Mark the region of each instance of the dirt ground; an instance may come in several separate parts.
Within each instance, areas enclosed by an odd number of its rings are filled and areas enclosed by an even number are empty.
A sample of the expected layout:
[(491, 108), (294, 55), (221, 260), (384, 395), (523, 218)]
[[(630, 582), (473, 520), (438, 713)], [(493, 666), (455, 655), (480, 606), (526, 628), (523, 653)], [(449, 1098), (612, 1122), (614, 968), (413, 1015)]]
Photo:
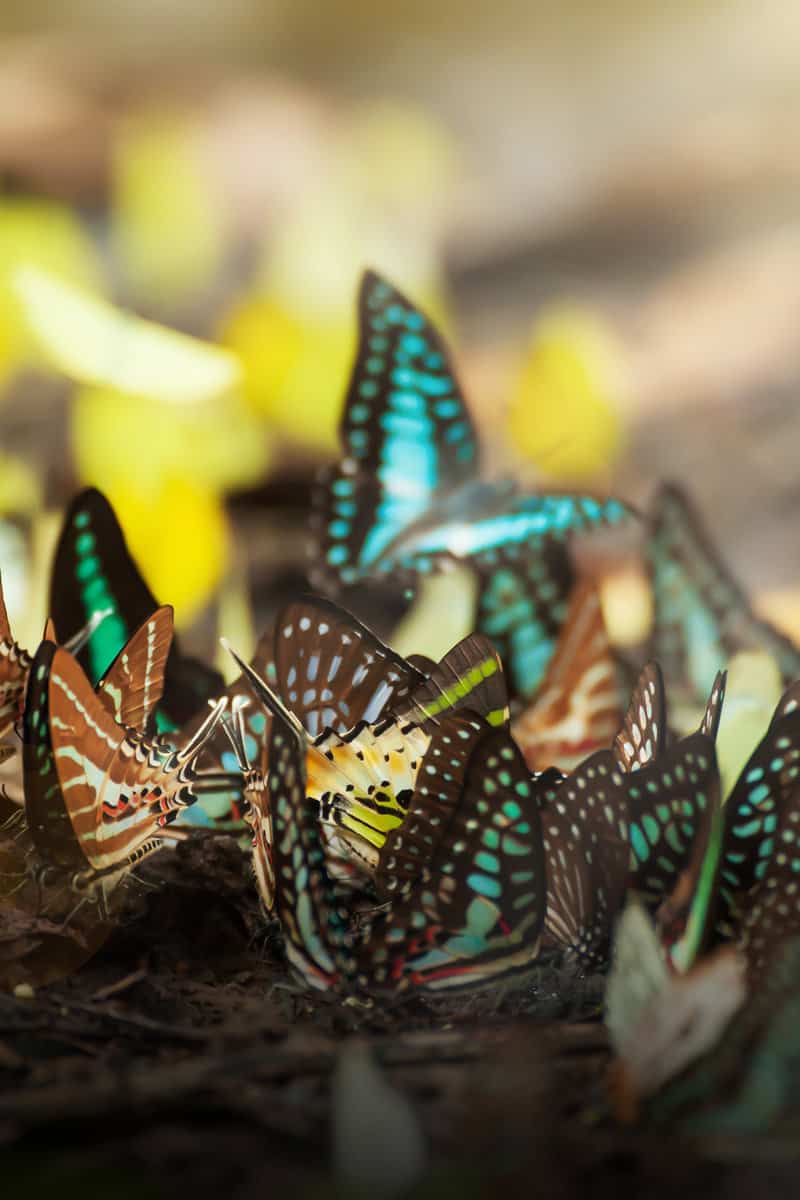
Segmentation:
[(413, 1196), (661, 1196), (707, 1192), (742, 1198), (768, 1188), (771, 1196), (794, 1195), (797, 1172), (792, 1146), (771, 1144), (697, 1146), (673, 1137), (618, 1129), (609, 1118), (604, 1080), (609, 1054), (599, 1014), (599, 981), (577, 983), (545, 965), (515, 993), (498, 992), (440, 1011), (418, 1004), (387, 1012), (354, 1009), (300, 995), (289, 983), (276, 928), (264, 928), (246, 857), (232, 840), (203, 836), (151, 861), (130, 894), (123, 921), (96, 959), (68, 980), (38, 989), (31, 999), (0, 994), (0, 1159), (3, 1196), (118, 1197), (224, 1196), (237, 1200), (287, 1193), (305, 1197), (354, 1194), (334, 1182), (331, 1165), (332, 1078), (339, 1057), (355, 1037), (367, 1039), (385, 1079), (409, 1099), (426, 1141), (428, 1167)]

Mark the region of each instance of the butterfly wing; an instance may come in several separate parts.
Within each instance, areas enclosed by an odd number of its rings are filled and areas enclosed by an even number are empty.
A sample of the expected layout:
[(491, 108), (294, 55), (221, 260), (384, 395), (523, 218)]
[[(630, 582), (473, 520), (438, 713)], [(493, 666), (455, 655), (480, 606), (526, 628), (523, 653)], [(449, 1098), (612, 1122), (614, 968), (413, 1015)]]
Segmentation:
[(545, 805), (541, 818), (547, 870), (547, 908), (545, 926), (548, 939), (563, 952), (565, 960), (582, 972), (602, 969), (608, 961), (614, 922), (623, 904), (627, 888), (629, 857), (626, 780), (609, 749), (593, 753), (562, 783), (555, 772), (542, 777)]
[(661, 663), (669, 683), (685, 687), (696, 702), (707, 695), (716, 672), (739, 650), (765, 649), (777, 660), (785, 682), (800, 677), (800, 651), (768, 623), (755, 617), (743, 592), (721, 560), (685, 496), (676, 486), (665, 485), (656, 497), (647, 549), (654, 601), (654, 624), (650, 655)]
[(484, 721), (468, 714), (450, 714), (433, 730), (429, 744), (420, 765), (407, 812), (401, 825), (390, 831), (380, 852), (375, 877), (375, 886), (379, 896), (394, 899), (407, 894), (420, 878), (427, 882), (429, 878), (429, 864), (460, 801), (466, 773), (473, 750), (485, 732)]
[(359, 954), (360, 979), (368, 978), (378, 989), (416, 988), (440, 994), (463, 988), (484, 986), (499, 974), (506, 976), (529, 967), (538, 954), (545, 909), (545, 876), (537, 788), (506, 728), (485, 731), (474, 747), (467, 765), (462, 795), (428, 862), (429, 882), (423, 882), (380, 921), (374, 921), (369, 938)]
[(431, 669), (429, 677), (417, 686), (406, 701), (392, 702), (391, 709), (392, 718), (400, 722), (410, 722), (429, 728), (451, 712), (465, 708), (495, 726), (502, 724), (508, 719), (508, 696), (500, 657), (491, 642), (481, 635), (470, 635), (456, 645)]
[(374, 724), (389, 705), (398, 703), (423, 681), (423, 675), (387, 646), (352, 615), (327, 600), (317, 597), (305, 597), (286, 606), (276, 621), (274, 651), (277, 693), (313, 738), (327, 729), (343, 734), (362, 721)]
[(800, 868), (800, 709), (793, 708), (784, 715), (776, 717), (744, 767), (725, 805), (721, 874), (722, 910), (719, 924), (725, 932), (733, 931), (744, 945), (750, 971), (756, 978), (760, 967), (783, 939), (800, 930), (800, 910), (798, 903)]
[(514, 546), (502, 547), (477, 556), (474, 562), (479, 581), (479, 597), (475, 628), (490, 639), (500, 654), (508, 684), (513, 694), (525, 698), (533, 697), (541, 685), (554, 652), (567, 609), (567, 599), (574, 577), (566, 546), (547, 540), (522, 548)]
[(194, 802), (194, 764), (205, 736), (213, 729), (222, 710), (218, 707), (192, 742), (178, 752), (170, 751), (117, 724), (95, 693), (78, 662), (61, 647), (52, 656), (48, 685), (50, 738), (64, 804), (84, 858), (93, 872), (99, 874), (128, 868), (162, 846), (161, 832), (180, 809)]
[(600, 499), (578, 494), (538, 494), (522, 493), (506, 480), (493, 482), (475, 481), (446, 497), (415, 525), (399, 534), (374, 568), (380, 573), (393, 574), (400, 570), (429, 572), (438, 558), (470, 561), (501, 549), (516, 548), (540, 553), (542, 541), (564, 542), (572, 535), (606, 525), (616, 525), (631, 516), (632, 510), (615, 498)]
[(635, 688), (621, 728), (614, 741), (613, 751), (618, 763), (623, 770), (629, 773), (658, 760), (665, 750), (667, 742), (667, 720), (665, 691), (662, 673), (658, 663), (652, 662), (647, 664), (641, 673)]
[(608, 746), (619, 728), (621, 717), (620, 690), (615, 662), (608, 640), (597, 588), (591, 580), (585, 580), (574, 589), (558, 644), (534, 703), (522, 712), (512, 726), (512, 732), (531, 770), (540, 771), (552, 766), (569, 771), (594, 751)]
[(233, 654), (268, 719), (269, 735), (268, 756), (269, 762), (268, 791), (273, 827), (273, 854), (276, 883), (275, 904), (284, 934), (288, 961), (307, 986), (320, 990), (335, 988), (338, 981), (337, 957), (342, 943), (341, 930), (337, 922), (333, 884), (326, 870), (323, 838), (314, 808), (307, 798), (306, 770), (307, 738), (301, 724), (255, 671)]
[(26, 821), (36, 850), (43, 864), (76, 871), (86, 866), (86, 861), (72, 826), (63, 796), (55, 763), (51, 738), (51, 719), (49, 697), (50, 674), (57, 647), (54, 642), (46, 640), (39, 645), (29, 673), (22, 724), (23, 752), (23, 779)]
[[(720, 783), (714, 741), (724, 694), (725, 677), (718, 673), (713, 685), (699, 731), (673, 744), (658, 759), (628, 776), (629, 832), (631, 847), (631, 885), (651, 907), (658, 907), (657, 918), (664, 941), (670, 945), (684, 935), (688, 915), (695, 905), (695, 921), (699, 911), (695, 904), (699, 890), (714, 888), (717, 865), (716, 842), (720, 832)], [(710, 932), (711, 913), (707, 913), (700, 936)]]
[[(111, 612), (94, 630), (76, 657), (92, 680), (98, 681), (135, 631), (159, 607), (130, 554), (121, 527), (109, 502), (97, 489), (89, 488), (78, 494), (66, 514), (53, 565), (50, 595), (50, 611), (61, 641), (83, 628), (91, 618), (105, 609)], [(158, 714), (171, 729), (183, 724), (204, 707), (206, 700), (224, 689), (223, 677), (196, 660), (182, 655), (175, 638), (168, 657), (164, 693)]]
[(116, 722), (140, 731), (145, 731), (163, 692), (165, 668), (171, 644), (173, 629), (173, 609), (166, 606), (158, 609), (135, 633), (115, 659), (95, 689), (100, 701)]
[(371, 570), (398, 535), (426, 512), (435, 496), (466, 482), (477, 472), (479, 455), (478, 442), (444, 343), (431, 322), (402, 294), (372, 271), (363, 276), (358, 299), (358, 346), (340, 426), (342, 460), (315, 494), (316, 577), (322, 590), (335, 590)]

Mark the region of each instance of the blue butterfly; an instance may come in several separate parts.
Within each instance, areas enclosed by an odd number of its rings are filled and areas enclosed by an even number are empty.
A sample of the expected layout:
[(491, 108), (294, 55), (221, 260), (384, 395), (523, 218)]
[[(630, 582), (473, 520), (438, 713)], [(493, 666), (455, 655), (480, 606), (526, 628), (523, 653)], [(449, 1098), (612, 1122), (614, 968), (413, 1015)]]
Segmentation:
[(443, 341), (433, 325), (400, 292), (372, 272), (365, 273), (359, 295), (359, 344), (340, 427), (342, 458), (314, 493), (314, 585), (331, 593), (372, 578), (400, 578), (412, 589), (415, 578), (436, 570), (442, 560), (463, 560), (475, 569), (481, 586), (476, 628), (496, 641), (516, 691), (527, 696), (536, 690), (553, 650), (573, 575), (565, 543), (570, 534), (605, 523), (617, 524), (631, 512), (619, 500), (570, 495), (531, 495), (520, 492), (511, 480), (484, 481), (480, 477), (480, 444)]

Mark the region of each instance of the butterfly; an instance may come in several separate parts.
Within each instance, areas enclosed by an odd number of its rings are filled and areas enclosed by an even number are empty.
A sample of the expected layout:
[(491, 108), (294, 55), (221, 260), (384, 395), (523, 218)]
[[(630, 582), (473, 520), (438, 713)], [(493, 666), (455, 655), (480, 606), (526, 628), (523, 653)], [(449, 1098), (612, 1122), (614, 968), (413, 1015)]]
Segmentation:
[(766, 649), (778, 662), (785, 683), (800, 677), (800, 652), (784, 635), (754, 615), (744, 594), (720, 558), (683, 493), (672, 484), (662, 487), (654, 503), (647, 548), (654, 607), (654, 623), (649, 654), (660, 662), (669, 683), (691, 703), (702, 702), (718, 669), (740, 650)]
[(732, 947), (722, 947), (698, 961), (687, 974), (670, 971), (664, 949), (653, 922), (641, 905), (631, 898), (617, 924), (614, 939), (613, 961), (605, 992), (605, 1020), (616, 1059), (612, 1066), (610, 1080), (617, 1117), (630, 1124), (640, 1112), (641, 1102), (715, 1046), (722, 1033), (747, 996), (742, 962)]
[(144, 727), (160, 695), (171, 630), (171, 609), (162, 609), (146, 622), (111, 665), (96, 693), (77, 660), (66, 650), (47, 640), (39, 647), (31, 669), (23, 721), (23, 752), (26, 817), (37, 851), (47, 867), (72, 872), (76, 885), (112, 887), (126, 872), (164, 845), (166, 829), (181, 808), (193, 803), (206, 782), (198, 776), (195, 765), (202, 746), (222, 715), (224, 702), (218, 704), (192, 739), (174, 751), (118, 718), (139, 721)]
[(719, 801), (713, 740), (722, 700), (723, 680), (717, 679), (699, 732), (665, 749), (666, 723), (660, 674), (655, 664), (648, 664), (641, 676), (622, 729), (612, 749), (596, 751), (565, 778), (553, 771), (545, 796), (542, 823), (548, 871), (548, 900), (546, 929), (551, 941), (561, 948), (566, 960), (584, 971), (602, 969), (608, 960), (612, 927), (630, 887), (657, 910), (661, 926), (669, 925), (675, 935), (689, 905), (710, 834), (710, 817)]
[(751, 1135), (772, 1134), (781, 1120), (793, 1121), (797, 1111), (797, 1062), (800, 1055), (800, 938), (795, 936), (780, 944), (748, 992), (747, 1002), (740, 1007), (713, 1049), (649, 1099), (644, 1115), (651, 1124), (686, 1128), (693, 1135)]
[(495, 728), (505, 723), (508, 711), (501, 664), (489, 641), (473, 634), (455, 646), (408, 695), (383, 708), (380, 720), (372, 725), (362, 721), (342, 735), (329, 730), (319, 736), (309, 748), (307, 767), (309, 795), (318, 801), (320, 820), (337, 827), (336, 846), (345, 859), (349, 857), (369, 873), (375, 869), (379, 852), (389, 832), (404, 822), (408, 803), (434, 729), (452, 713), (468, 708)]
[[(121, 528), (109, 501), (96, 488), (88, 488), (76, 495), (65, 516), (54, 559), (50, 591), (50, 613), (61, 640), (83, 627), (99, 610), (109, 612), (76, 656), (93, 682), (98, 680), (135, 630), (158, 606), (129, 551)], [(159, 728), (166, 731), (178, 729), (204, 708), (207, 700), (224, 689), (223, 677), (197, 660), (182, 654), (174, 638), (167, 663), (163, 694), (157, 713)]]
[(789, 688), (779, 703), (768, 730), (748, 760), (724, 806), (724, 825), (721, 854), (720, 885), (722, 904), (719, 923), (724, 932), (733, 932), (747, 957), (749, 977), (757, 980), (769, 957), (783, 940), (800, 931), (800, 710), (797, 706), (797, 684)]
[[(269, 789), (273, 809), (278, 911), (284, 931), (290, 964), (308, 986), (353, 995), (397, 995), (408, 991), (441, 992), (485, 985), (494, 978), (529, 967), (537, 956), (544, 911), (544, 882), (542, 848), (534, 784), (506, 727), (496, 728), (460, 713), (448, 714), (433, 736), (422, 769), (428, 792), (415, 793), (411, 804), (417, 820), (428, 829), (420, 835), (428, 853), (422, 856), (419, 882), (404, 890), (405, 872), (393, 873), (388, 861), (395, 856), (387, 846), (386, 885), (395, 877), (401, 896), (388, 912), (375, 917), (365, 938), (353, 940), (335, 906), (316, 814), (308, 802), (305, 769), (307, 750), (304, 728), (263, 681), (245, 666), (256, 695), (272, 714)], [(439, 782), (452, 754), (464, 779), (456, 799), (448, 782), (440, 795)], [(396, 835), (393, 850), (404, 851), (403, 834)]]
[(430, 573), (445, 559), (467, 560), (474, 566), (489, 597), (479, 608), (476, 629), (495, 639), (514, 686), (522, 695), (532, 695), (545, 670), (572, 575), (564, 540), (573, 532), (622, 521), (630, 511), (617, 500), (571, 495), (525, 495), (509, 480), (481, 481), (479, 441), (442, 338), (428, 319), (389, 283), (369, 271), (363, 278), (358, 298), (359, 342), (340, 425), (341, 459), (314, 492), (312, 520), (314, 543), (312, 580), (320, 590), (333, 593), (374, 577), (401, 579), (410, 586), (418, 575)]
[(629, 776), (628, 795), (629, 840), (631, 847), (630, 887), (655, 911), (662, 938), (669, 944), (682, 935), (703, 868), (709, 843), (716, 830), (721, 799), (715, 745), (725, 691), (725, 674), (718, 672), (711, 689), (700, 726), (695, 733), (668, 746), (652, 763)]
[(607, 636), (597, 589), (592, 580), (585, 580), (574, 588), (556, 650), (534, 701), (512, 723), (512, 733), (531, 770), (540, 771), (552, 766), (564, 771), (572, 770), (593, 751), (610, 745), (619, 729), (622, 718), (622, 703), (616, 663)]
[[(276, 623), (275, 668), (276, 688), (307, 733), (323, 726), (317, 737), (308, 740), (307, 771), (309, 795), (317, 804), (328, 852), (328, 865), (340, 881), (363, 882), (373, 876), (387, 832), (403, 822), (409, 797), (433, 728), (451, 712), (470, 707), (494, 726), (505, 722), (509, 710), (499, 658), (485, 638), (470, 636), (453, 648), (439, 664), (426, 664), (428, 676), (398, 656), (359, 623), (331, 603), (313, 598), (291, 604)], [(263, 771), (269, 763), (266, 751), (259, 760)]]
[[(503, 721), (507, 715), (507, 696), (498, 658), (483, 639), (466, 639), (437, 665), (416, 655), (415, 661), (403, 659), (346, 610), (320, 596), (305, 596), (288, 604), (277, 617), (273, 631), (267, 631), (260, 640), (251, 665), (268, 678), (313, 739), (342, 737), (356, 727), (376, 723), (385, 715), (398, 723), (423, 725), (434, 720), (449, 707), (471, 703), (491, 721)], [(259, 705), (242, 709), (242, 738), (248, 763), (266, 770), (269, 717)], [(204, 763), (230, 773), (239, 769), (237, 756), (219, 732), (210, 738), (204, 752)], [(242, 676), (225, 691), (229, 703), (251, 694)], [(203, 797), (202, 806), (208, 808), (208, 797)], [(224, 817), (223, 806), (215, 815)]]

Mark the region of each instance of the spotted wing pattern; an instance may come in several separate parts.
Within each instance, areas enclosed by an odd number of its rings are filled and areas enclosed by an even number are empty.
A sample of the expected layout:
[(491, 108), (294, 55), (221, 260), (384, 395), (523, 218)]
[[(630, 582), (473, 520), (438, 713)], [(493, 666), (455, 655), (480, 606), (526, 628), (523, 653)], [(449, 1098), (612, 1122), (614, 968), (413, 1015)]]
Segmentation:
[[(476, 740), (467, 764), (461, 797), (428, 861), (429, 883), (423, 882), (373, 924), (367, 942), (358, 950), (350, 978), (359, 986), (391, 993), (408, 989), (444, 994), (460, 989), (486, 986), (499, 975), (505, 977), (530, 967), (538, 955), (545, 912), (545, 874), (537, 787), (507, 729), (494, 729), (484, 724), (484, 734)], [(446, 816), (449, 806), (434, 796), (432, 811)]]
[(431, 322), (392, 285), (368, 271), (363, 278), (358, 299), (359, 345), (339, 427), (343, 458), (315, 495), (316, 561), (313, 571), (324, 591), (350, 584), (375, 565), (395, 538), (427, 511), (437, 494), (457, 487), (474, 476), (478, 466), (478, 442), (444, 344)]
[(316, 597), (306, 597), (287, 605), (276, 621), (274, 654), (278, 694), (300, 721), (312, 738), (328, 730), (343, 734), (362, 721), (375, 723), (389, 704), (397, 704), (424, 680), (423, 675), (387, 646), (353, 616), (329, 601)]
[(575, 587), (557, 647), (535, 700), (513, 723), (512, 732), (531, 770), (540, 771), (552, 766), (568, 771), (574, 768), (592, 752), (609, 746), (619, 728), (622, 715), (620, 689), (615, 661), (608, 640), (597, 588), (589, 579)]
[[(724, 823), (721, 872), (722, 909), (719, 924), (745, 941), (752, 970), (780, 940), (800, 926), (800, 913), (797, 902), (800, 884), (800, 710), (793, 708), (776, 717), (746, 764), (724, 806)], [(782, 700), (777, 710), (786, 708)]]
[(379, 896), (394, 899), (409, 892), (421, 879), (425, 884), (430, 881), (430, 861), (459, 802), (464, 786), (464, 779), (473, 749), (484, 732), (484, 724), (478, 717), (467, 714), (458, 715), (452, 714), (435, 728), (421, 762), (408, 803), (408, 809), (402, 824), (390, 830), (380, 851), (375, 877), (375, 886)]
[(527, 698), (533, 697), (541, 686), (557, 643), (561, 627), (566, 617), (568, 597), (574, 577), (566, 545), (546, 540), (527, 547), (509, 546), (488, 550), (475, 558), (474, 564), (479, 580), (479, 595), (476, 628), (490, 639), (500, 655), (512, 695)]
[(675, 927), (691, 901), (720, 803), (720, 787), (714, 741), (725, 684), (724, 675), (718, 674), (712, 687), (706, 709), (698, 732), (673, 744), (654, 762), (631, 775), (628, 787), (629, 805), (629, 835), (631, 847), (631, 885), (651, 907), (666, 904), (661, 918)]
[(657, 663), (651, 662), (645, 666), (635, 688), (621, 728), (614, 741), (614, 754), (620, 767), (627, 772), (634, 771), (655, 761), (663, 754), (667, 743), (667, 721), (665, 691), (661, 670)]
[(629, 864), (627, 778), (621, 771), (610, 750), (600, 750), (590, 756), (562, 782), (557, 776), (543, 777), (545, 806), (541, 817), (547, 876), (547, 908), (545, 928), (549, 941), (562, 950), (565, 960), (581, 971), (597, 971), (608, 963), (614, 921), (623, 905), (627, 887)]

